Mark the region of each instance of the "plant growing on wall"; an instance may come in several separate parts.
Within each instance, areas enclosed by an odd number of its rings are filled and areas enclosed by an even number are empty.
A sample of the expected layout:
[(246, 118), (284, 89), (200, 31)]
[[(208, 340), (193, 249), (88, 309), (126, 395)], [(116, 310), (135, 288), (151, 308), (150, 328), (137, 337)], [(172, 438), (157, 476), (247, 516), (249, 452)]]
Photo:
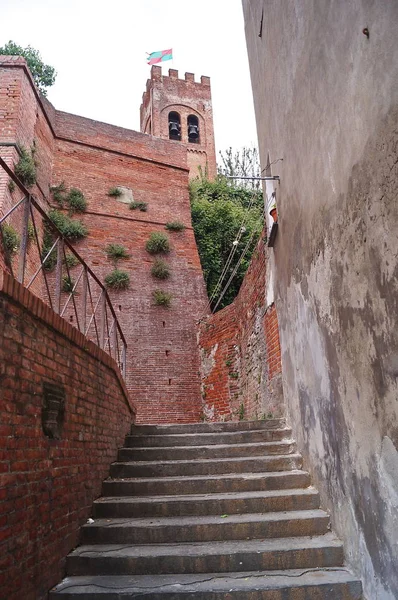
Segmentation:
[(184, 224), (182, 222), (178, 221), (174, 221), (166, 223), (166, 229), (168, 230), (177, 232), (182, 231), (186, 228)]
[(25, 49), (14, 42), (10, 40), (7, 44), (0, 48), (0, 55), (7, 55), (20, 56), (24, 57), (26, 61), (35, 83), (39, 90), (44, 95), (48, 94), (46, 88), (50, 87), (54, 84), (56, 76), (56, 72), (54, 68), (43, 63), (39, 51), (28, 45)]
[(62, 291), (65, 292), (69, 293), (73, 292), (73, 290), (75, 283), (73, 279), (69, 275), (65, 275), (62, 279)]
[(64, 182), (63, 180), (59, 185), (49, 187), (52, 194), (54, 200), (58, 203), (60, 207), (63, 207), (64, 202), (67, 189)]
[(10, 225), (4, 222), (1, 226), (1, 231), (2, 241), (6, 250), (10, 254), (14, 254), (18, 249), (20, 245), (20, 238), (18, 234), (14, 228)]
[(155, 254), (166, 253), (170, 252), (170, 245), (169, 240), (167, 235), (162, 232), (152, 232), (146, 244), (146, 250), (151, 254)]
[(71, 218), (57, 210), (51, 210), (48, 215), (51, 220), (61, 232), (68, 240), (73, 242), (80, 240), (84, 238), (88, 235), (88, 231), (85, 225), (81, 221)]
[(105, 277), (105, 286), (108, 288), (119, 291), (124, 290), (128, 288), (130, 284), (130, 278), (129, 274), (125, 271), (117, 269), (115, 269)]
[(130, 257), (127, 250), (123, 245), (119, 244), (112, 243), (107, 245), (105, 249), (106, 255), (107, 253), (108, 258), (116, 262), (117, 261), (121, 259), (127, 259)]
[(172, 294), (165, 292), (162, 290), (157, 289), (153, 291), (152, 295), (153, 299), (155, 305), (158, 306), (170, 307), (172, 298)]
[(161, 259), (156, 259), (151, 269), (151, 273), (153, 277), (163, 280), (167, 279), (170, 275), (170, 270), (169, 266), (166, 262)]
[(67, 266), (68, 268), (72, 268), (78, 265), (79, 263), (79, 261), (75, 255), (71, 253), (67, 253), (65, 256), (64, 262)]
[(86, 211), (87, 207), (87, 202), (82, 192), (75, 188), (71, 188), (69, 192), (66, 197), (66, 202), (68, 203), (69, 209), (70, 214), (78, 213), (82, 213)]
[[(50, 271), (54, 269), (57, 262), (57, 249), (55, 248), (51, 249), (53, 245), (54, 241), (52, 233), (45, 227), (44, 229), (43, 240), (41, 251), (41, 259), (42, 263), (45, 259), (44, 268), (46, 271)], [(47, 257), (48, 253), (50, 255)]]
[(140, 201), (133, 201), (129, 203), (129, 206), (130, 210), (134, 210), (139, 209), (140, 211), (145, 212), (147, 211), (147, 203)]
[(13, 180), (10, 179), (8, 183), (8, 189), (11, 194), (15, 191), (16, 187), (16, 186)]
[(117, 187), (111, 187), (108, 192), (108, 196), (118, 198), (116, 197), (120, 197), (122, 194), (123, 193), (121, 189)]
[(20, 148), (21, 153), (18, 161), (15, 166), (14, 170), (15, 174), (26, 187), (32, 187), (36, 182), (37, 173), (36, 172), (36, 163), (34, 159), (34, 150), (28, 151), (26, 148), (22, 147)]

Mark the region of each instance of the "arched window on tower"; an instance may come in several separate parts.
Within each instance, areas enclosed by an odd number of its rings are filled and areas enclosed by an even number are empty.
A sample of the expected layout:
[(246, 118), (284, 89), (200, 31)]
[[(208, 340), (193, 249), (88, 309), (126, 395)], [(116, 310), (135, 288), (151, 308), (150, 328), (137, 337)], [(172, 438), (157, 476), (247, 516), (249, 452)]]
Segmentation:
[(191, 143), (200, 143), (199, 126), (199, 121), (197, 116), (193, 115), (189, 115), (187, 120), (188, 132), (188, 142)]
[(169, 135), (169, 139), (174, 140), (181, 141), (181, 121), (179, 113), (173, 111), (169, 113), (168, 117)]

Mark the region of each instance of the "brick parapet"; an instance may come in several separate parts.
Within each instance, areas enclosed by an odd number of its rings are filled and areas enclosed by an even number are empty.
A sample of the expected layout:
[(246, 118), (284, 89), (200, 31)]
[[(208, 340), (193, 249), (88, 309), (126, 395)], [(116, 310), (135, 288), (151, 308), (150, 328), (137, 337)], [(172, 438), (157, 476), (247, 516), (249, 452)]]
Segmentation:
[(115, 360), (101, 348), (90, 340), (82, 333), (55, 312), (37, 296), (32, 293), (7, 272), (0, 270), (0, 292), (7, 296), (29, 312), (32, 317), (39, 320), (45, 325), (50, 327), (106, 367), (112, 370), (119, 383), (122, 392), (130, 412), (135, 416), (136, 408), (131, 400), (127, 389), (119, 368)]
[[(93, 500), (99, 496), (103, 479), (108, 475), (110, 463), (114, 460), (134, 419), (134, 408), (114, 361), (6, 273), (0, 272), (0, 562), (0, 597), (9, 600), (45, 600), (49, 589), (64, 576), (65, 555), (77, 544), (80, 527), (91, 514)], [(59, 439), (45, 436), (43, 406), (45, 402), (44, 389), (50, 384), (65, 393), (64, 417)]]

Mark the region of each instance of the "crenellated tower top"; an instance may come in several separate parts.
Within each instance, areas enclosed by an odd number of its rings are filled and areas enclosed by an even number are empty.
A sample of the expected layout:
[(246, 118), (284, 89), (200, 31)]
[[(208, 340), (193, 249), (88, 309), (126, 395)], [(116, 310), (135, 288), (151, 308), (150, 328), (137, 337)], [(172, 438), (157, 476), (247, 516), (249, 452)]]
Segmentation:
[(216, 162), (212, 108), (210, 78), (202, 75), (199, 82), (195, 82), (195, 74), (187, 72), (184, 79), (178, 78), (178, 70), (169, 69), (168, 76), (162, 75), (162, 68), (155, 65), (151, 69), (151, 77), (147, 82), (140, 109), (140, 128), (141, 132), (165, 139), (173, 140), (177, 143), (185, 144), (187, 148), (187, 158), (191, 178), (197, 176), (199, 166), (203, 172), (207, 172), (210, 179), (214, 178), (216, 174)]

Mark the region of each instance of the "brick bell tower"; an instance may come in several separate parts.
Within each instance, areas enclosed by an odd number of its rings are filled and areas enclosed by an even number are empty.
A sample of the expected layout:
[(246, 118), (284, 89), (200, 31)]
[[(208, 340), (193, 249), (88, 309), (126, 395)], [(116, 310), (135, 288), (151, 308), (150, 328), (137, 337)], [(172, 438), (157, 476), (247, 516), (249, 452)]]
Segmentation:
[(147, 80), (146, 89), (140, 109), (140, 132), (166, 139), (170, 139), (187, 147), (187, 160), (190, 171), (190, 178), (196, 177), (199, 173), (198, 167), (212, 179), (217, 175), (211, 95), (210, 78), (202, 75), (200, 82), (195, 82), (194, 73), (185, 73), (185, 79), (179, 79), (177, 70), (169, 69), (169, 76), (163, 76), (161, 67), (153, 65), (151, 69), (151, 78)]

